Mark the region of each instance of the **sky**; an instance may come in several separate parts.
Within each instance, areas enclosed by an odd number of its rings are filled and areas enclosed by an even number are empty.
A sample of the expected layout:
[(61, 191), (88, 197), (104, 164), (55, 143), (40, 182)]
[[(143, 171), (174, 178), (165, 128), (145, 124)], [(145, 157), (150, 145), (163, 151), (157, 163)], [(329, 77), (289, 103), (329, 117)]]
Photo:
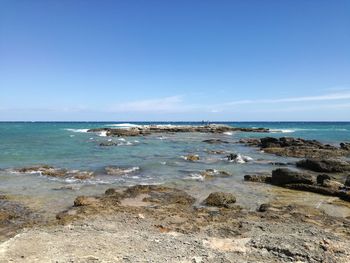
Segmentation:
[(293, 0), (288, 1), (274, 0), (178, 0), (174, 1), (138, 0), (123, 1), (95, 0), (0, 0), (0, 121), (202, 121), (350, 121), (350, 0)]

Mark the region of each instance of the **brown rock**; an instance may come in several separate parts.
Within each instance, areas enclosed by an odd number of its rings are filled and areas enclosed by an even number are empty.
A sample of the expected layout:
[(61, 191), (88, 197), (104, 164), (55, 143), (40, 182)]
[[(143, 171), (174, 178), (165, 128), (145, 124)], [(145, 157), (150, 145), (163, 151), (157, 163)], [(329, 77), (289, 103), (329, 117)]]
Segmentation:
[(204, 204), (208, 205), (209, 206), (224, 207), (228, 207), (236, 202), (236, 198), (235, 197), (232, 193), (218, 192), (213, 192), (204, 200)]

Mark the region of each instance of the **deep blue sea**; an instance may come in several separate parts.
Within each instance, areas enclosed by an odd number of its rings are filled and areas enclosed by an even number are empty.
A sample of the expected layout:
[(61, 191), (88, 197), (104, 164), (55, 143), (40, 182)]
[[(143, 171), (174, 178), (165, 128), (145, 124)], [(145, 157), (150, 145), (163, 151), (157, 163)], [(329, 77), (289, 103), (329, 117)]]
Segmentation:
[[(270, 173), (275, 167), (267, 163), (271, 161), (285, 162), (296, 161), (292, 158), (285, 158), (264, 154), (256, 149), (237, 144), (212, 145), (201, 142), (210, 138), (218, 138), (233, 142), (237, 142), (240, 138), (247, 137), (273, 136), (278, 137), (287, 136), (318, 140), (322, 142), (337, 145), (341, 142), (350, 142), (350, 122), (212, 122), (241, 127), (262, 127), (271, 129), (271, 133), (247, 133), (237, 132), (230, 134), (157, 134), (141, 137), (113, 138), (106, 137), (103, 133), (88, 133), (87, 129), (102, 127), (129, 127), (135, 125), (164, 124), (171, 125), (197, 125), (203, 123), (189, 122), (134, 122), (130, 123), (120, 122), (0, 122), (0, 193), (16, 195), (20, 199), (36, 208), (45, 211), (55, 208), (63, 208), (71, 204), (76, 196), (82, 194), (99, 194), (109, 187), (127, 186), (137, 184), (171, 184), (189, 191), (198, 197), (215, 190), (222, 190), (234, 192), (241, 204), (252, 207), (274, 196), (280, 198), (289, 198), (290, 190), (273, 188), (269, 186), (247, 184), (243, 182), (243, 175), (250, 173)], [(48, 178), (37, 173), (27, 174), (16, 174), (13, 169), (39, 164), (46, 164), (70, 170), (90, 171), (95, 173), (95, 178), (87, 180), (80, 180), (69, 178)], [(228, 163), (225, 159), (225, 154), (219, 155), (208, 154), (209, 150), (221, 150), (227, 153), (236, 153), (253, 158), (254, 162), (239, 164)], [(223, 170), (233, 175), (227, 178), (217, 178), (210, 180), (203, 180), (199, 174), (206, 169)], [(105, 175), (105, 166), (116, 166), (126, 168), (139, 168), (134, 172), (119, 176)], [(307, 201), (317, 206), (321, 200), (318, 194), (305, 193), (299, 197), (303, 203), (308, 195)], [(183, 157), (189, 154), (196, 154), (200, 156), (200, 162), (187, 162)], [(119, 146), (101, 147), (99, 143), (113, 140)], [(299, 195), (293, 192), (294, 199), (298, 200)], [(245, 198), (249, 194), (250, 198)]]

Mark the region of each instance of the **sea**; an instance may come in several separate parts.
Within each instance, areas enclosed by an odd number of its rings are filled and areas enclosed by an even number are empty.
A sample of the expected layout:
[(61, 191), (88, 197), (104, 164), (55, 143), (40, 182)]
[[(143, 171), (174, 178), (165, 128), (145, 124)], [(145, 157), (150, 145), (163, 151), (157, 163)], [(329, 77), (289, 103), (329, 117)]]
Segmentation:
[[(200, 122), (112, 122), (0, 122), (0, 194), (9, 195), (33, 209), (50, 216), (70, 206), (78, 195), (99, 195), (109, 188), (127, 187), (138, 184), (163, 184), (173, 186), (188, 191), (198, 199), (197, 205), (201, 205), (201, 200), (209, 193), (215, 191), (233, 192), (236, 196), (238, 204), (249, 209), (255, 209), (259, 204), (273, 200), (285, 201), (290, 200), (317, 207), (336, 215), (343, 216), (350, 216), (350, 210), (347, 204), (336, 202), (331, 198), (311, 193), (299, 192), (267, 185), (244, 182), (243, 177), (247, 174), (270, 174), (277, 166), (270, 163), (292, 163), (299, 160), (266, 154), (257, 149), (237, 143), (242, 138), (253, 138), (269, 136), (276, 137), (294, 137), (317, 140), (327, 144), (338, 145), (342, 142), (350, 142), (350, 122), (211, 122), (211, 124), (222, 124), (238, 127), (270, 128), (270, 133), (233, 132), (220, 134), (185, 133), (163, 134), (152, 134), (147, 136), (127, 137), (107, 137), (105, 132), (90, 133), (86, 131), (93, 128), (125, 128), (146, 125), (204, 125)], [(36, 172), (26, 174), (17, 172), (18, 168), (36, 165), (48, 165), (69, 170), (90, 171), (96, 175), (91, 179), (81, 180), (73, 178), (58, 178), (48, 177)], [(200, 174), (207, 169), (229, 172), (229, 176), (206, 179)], [(239, 163), (229, 162), (226, 157), (230, 152), (248, 158), (252, 161)], [(121, 167), (127, 171), (119, 176), (108, 175), (104, 169), (109, 166)], [(213, 138), (221, 139), (233, 143), (225, 144), (207, 144), (202, 141)], [(187, 161), (185, 157), (190, 154), (198, 155), (200, 159), (194, 162)], [(114, 146), (100, 146), (100, 143), (113, 142)], [(214, 150), (224, 152), (221, 154), (211, 154)]]

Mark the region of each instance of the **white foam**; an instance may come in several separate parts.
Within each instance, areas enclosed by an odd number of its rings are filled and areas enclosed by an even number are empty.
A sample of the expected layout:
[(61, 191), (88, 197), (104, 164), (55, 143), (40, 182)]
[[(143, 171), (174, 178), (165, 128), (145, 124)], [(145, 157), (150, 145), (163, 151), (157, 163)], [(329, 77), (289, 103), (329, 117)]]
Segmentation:
[(106, 126), (118, 127), (122, 128), (135, 127), (141, 127), (141, 125), (139, 125), (128, 123), (122, 123), (120, 124), (114, 124), (108, 125)]
[(272, 133), (293, 133), (297, 130), (293, 129), (270, 129), (269, 131)]
[(107, 131), (101, 131), (99, 134), (100, 137), (106, 137), (107, 135)]
[(65, 130), (78, 133), (84, 133), (88, 132), (89, 129), (77, 129), (65, 128), (67, 129), (63, 129)]
[(230, 160), (230, 162), (239, 163), (237, 164), (242, 164), (248, 162), (253, 161), (253, 157), (252, 159), (251, 157), (239, 154), (237, 154), (237, 156), (234, 160)]
[(200, 174), (198, 173), (191, 173), (190, 176), (185, 177), (184, 179), (191, 180), (204, 181), (205, 178)]
[(227, 135), (233, 135), (233, 132), (225, 132), (222, 134)]

